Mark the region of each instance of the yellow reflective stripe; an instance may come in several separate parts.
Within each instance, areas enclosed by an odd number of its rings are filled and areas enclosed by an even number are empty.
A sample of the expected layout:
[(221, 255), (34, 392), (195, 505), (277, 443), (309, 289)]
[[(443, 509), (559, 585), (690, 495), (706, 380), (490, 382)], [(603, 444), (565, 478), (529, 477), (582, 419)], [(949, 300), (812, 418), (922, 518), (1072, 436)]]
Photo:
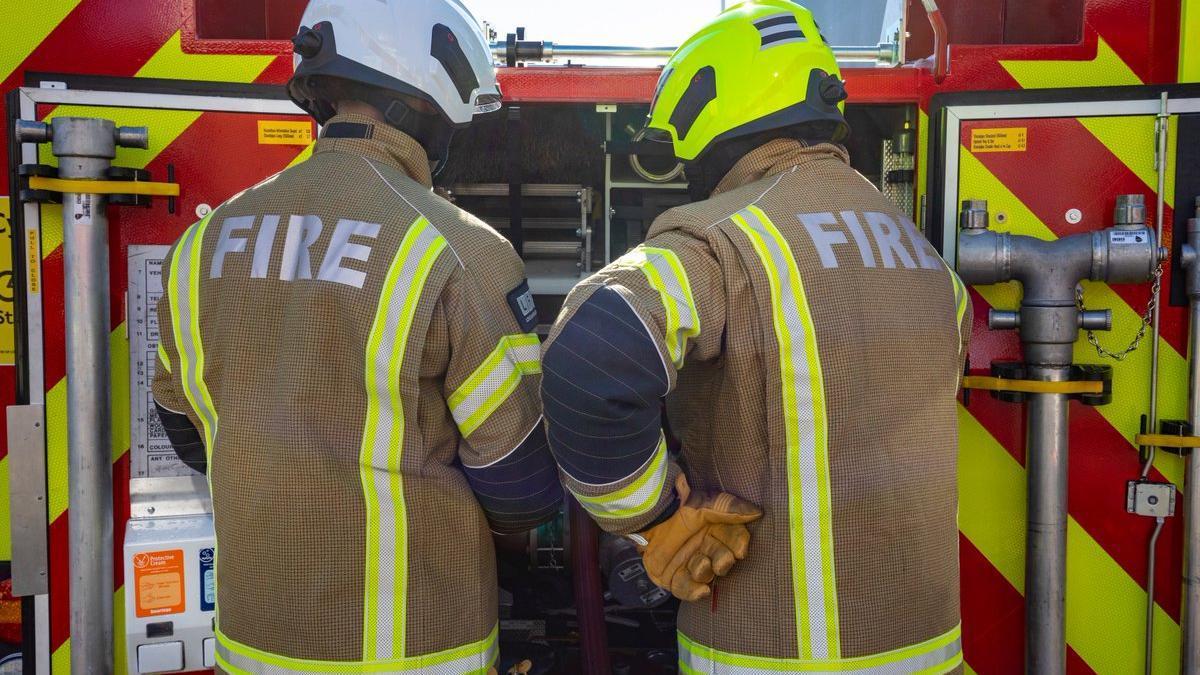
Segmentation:
[(200, 419), (205, 442), (207, 460), (211, 462), (217, 422), (217, 414), (204, 379), (204, 352), (199, 326), (199, 304), (200, 260), (204, 234), (211, 218), (210, 214), (187, 230), (176, 245), (171, 265), (171, 276), (168, 293), (172, 316), (173, 330), (177, 351), (180, 355), (181, 379), (185, 396)]
[(963, 327), (962, 324), (966, 309), (969, 295), (965, 286), (958, 275), (943, 261), (947, 268), (950, 275), (953, 287), (956, 306), (956, 328), (959, 339), (958, 353), (961, 354), (963, 341), (962, 336)]
[(639, 268), (646, 277), (651, 287), (659, 293), (665, 314), (665, 328), (664, 343), (671, 359), (677, 369), (683, 367), (688, 339), (700, 334), (700, 323), (689, 279), (677, 254), (669, 249), (639, 246), (620, 258), (617, 263)]
[(687, 672), (718, 673), (733, 675), (753, 675), (759, 673), (794, 672), (827, 673), (853, 673), (864, 675), (904, 672), (911, 673), (945, 673), (962, 664), (961, 624), (944, 633), (920, 643), (878, 654), (860, 657), (821, 659), (787, 659), (745, 655), (721, 651), (693, 640), (682, 632), (677, 632), (681, 669)]
[(596, 516), (606, 518), (630, 518), (647, 512), (657, 504), (663, 490), (668, 472), (667, 451), (665, 436), (661, 435), (657, 448), (640, 476), (624, 488), (609, 494), (594, 496), (583, 495), (571, 489), (572, 493), (584, 508)]
[(486, 637), (481, 640), (447, 650), (426, 655), (380, 660), (366, 660), (358, 662), (298, 659), (275, 654), (251, 647), (228, 637), (218, 629), (216, 633), (218, 665), (234, 673), (282, 675), (313, 673), (418, 673), (432, 668), (443, 672), (466, 673), (485, 673), (495, 662), (498, 655), (498, 626), (493, 628)]
[(480, 427), (516, 389), (522, 376), (541, 373), (540, 356), (540, 340), (535, 333), (503, 336), (494, 350), (484, 361), (448, 399), (448, 404), (463, 436), (468, 436)]
[(171, 373), (172, 369), (169, 357), (162, 343), (160, 341), (157, 347), (157, 355), (160, 362), (163, 366), (166, 372)]
[(841, 654), (832, 527), (832, 513), (823, 379), (814, 326), (796, 261), (785, 239), (763, 211), (751, 205), (731, 218), (746, 235), (765, 269), (771, 296), (774, 328), (779, 348), (787, 453), (790, 552), (792, 563), (792, 582), (800, 659), (835, 659)]
[(447, 246), (446, 240), (423, 218), (419, 218), (408, 230), (388, 270), (369, 337), (365, 357), (365, 383), (367, 394), (367, 410), (360, 456), (360, 478), (364, 492), (367, 525), (363, 644), (364, 661), (405, 656), (407, 561), (407, 524), (403, 490), (402, 461), (405, 427), (402, 393), (402, 369), (408, 337), (425, 284), (439, 255)]

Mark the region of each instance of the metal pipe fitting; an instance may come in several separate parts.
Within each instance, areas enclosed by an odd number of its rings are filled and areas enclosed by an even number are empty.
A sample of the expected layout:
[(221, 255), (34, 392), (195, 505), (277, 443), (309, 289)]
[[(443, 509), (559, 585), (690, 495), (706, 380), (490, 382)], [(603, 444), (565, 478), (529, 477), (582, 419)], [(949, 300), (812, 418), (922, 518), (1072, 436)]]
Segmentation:
[[(499, 61), (513, 63), (537, 61), (549, 61), (555, 58), (643, 58), (668, 59), (678, 48), (673, 46), (649, 47), (618, 45), (560, 44), (550, 41), (519, 40), (511, 44), (506, 41), (496, 41), (491, 43), (492, 56)], [(880, 65), (899, 65), (899, 45), (894, 43), (880, 43), (876, 45), (846, 46), (835, 46), (831, 47), (837, 61), (844, 63), (870, 63)]]
[(988, 320), (990, 330), (1013, 330), (1020, 327), (1020, 316), (1018, 312), (1003, 310), (990, 309)]
[(1131, 195), (1121, 195), (1117, 197), (1113, 217), (1114, 227), (1145, 227), (1147, 221), (1144, 195), (1138, 194)]
[[(1154, 233), (1144, 225), (1134, 227), (1128, 223), (1104, 230), (1077, 234), (1051, 241), (1020, 235), (996, 232), (987, 228), (987, 203), (981, 200), (964, 201), (960, 222), (963, 228), (958, 243), (958, 271), (965, 283), (986, 285), (1016, 280), (1022, 284), (1023, 292), (1019, 324), (1026, 361), (1032, 365), (1067, 366), (1073, 362), (1073, 348), (1082, 320), (1076, 305), (1075, 288), (1080, 281), (1087, 279), (1112, 283), (1137, 283), (1150, 279), (1158, 264), (1158, 248)], [(1135, 199), (1126, 200), (1125, 213), (1136, 214)], [(1086, 321), (1099, 323), (1099, 316), (1093, 316)]]
[[(1111, 311), (1084, 310), (1077, 305), (1076, 288), (1083, 279), (1110, 282), (1141, 282), (1154, 277), (1159, 255), (1156, 234), (1144, 225), (1144, 198), (1135, 195), (1118, 198), (1114, 227), (1050, 241), (988, 230), (987, 203), (981, 200), (963, 201), (958, 242), (958, 272), (967, 284), (991, 284), (1018, 280), (1024, 292), (1019, 310), (992, 310), (988, 317), (991, 329), (1018, 329), (1030, 380), (1067, 381), (1079, 330), (1110, 330)], [(1032, 394), (1027, 409), (1027, 477), (1028, 481), (1026, 571), (1026, 672), (1055, 675), (1066, 672), (1065, 613), (1067, 505), (1068, 397), (1063, 394)]]
[[(111, 421), (109, 254), (107, 195), (65, 192), (62, 196), (67, 380), (72, 384), (67, 390), (69, 511), (68, 524), (71, 534), (69, 545), (71, 668), (72, 674), (112, 673), (113, 665), (113, 519)], [(21, 142), (52, 142), (52, 152), (58, 159), (59, 176), (68, 179), (105, 179), (118, 146), (148, 147), (148, 130), (143, 127), (118, 127), (110, 120), (59, 116), (49, 124), (22, 121), (17, 124), (16, 135)]]
[(1079, 328), (1084, 330), (1103, 331), (1111, 330), (1112, 324), (1112, 314), (1111, 310), (1085, 310), (1080, 312)]

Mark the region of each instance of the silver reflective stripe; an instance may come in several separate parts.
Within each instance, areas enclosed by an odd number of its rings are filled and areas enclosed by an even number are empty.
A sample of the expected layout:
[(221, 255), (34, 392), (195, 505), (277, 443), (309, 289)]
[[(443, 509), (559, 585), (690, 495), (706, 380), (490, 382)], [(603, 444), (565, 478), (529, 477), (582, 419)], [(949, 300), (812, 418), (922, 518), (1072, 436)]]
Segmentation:
[[(759, 29), (760, 34), (764, 37), (769, 37), (778, 33), (799, 31), (800, 29), (798, 23), (786, 23)], [(773, 44), (779, 44), (784, 41), (781, 41)]]
[(217, 417), (216, 412), (211, 406), (199, 360), (204, 353), (200, 342), (198, 308), (192, 305), (193, 275), (197, 273), (193, 259), (197, 246), (202, 245), (203, 234), (212, 215), (187, 230), (177, 248), (170, 272), (175, 292), (173, 302), (175, 324), (173, 328), (177, 349), (181, 355), (181, 378), (187, 398), (202, 421), (206, 450), (211, 460), (216, 429)]
[[(784, 250), (778, 237), (782, 236), (772, 223), (763, 221), (757, 208), (750, 207), (736, 214), (735, 223), (741, 221), (761, 247), (758, 252), (764, 263), (768, 276), (777, 275), (778, 296), (773, 299), (776, 327), (780, 351), (791, 359), (781, 365), (786, 432), (789, 446), (788, 456), (789, 516), (791, 527), (793, 567), (803, 565), (802, 576), (793, 569), (794, 593), (804, 595), (803, 606), (797, 609), (797, 621), (807, 620), (808, 647), (814, 659), (838, 658), (837, 605), (835, 575), (831, 545), (832, 530), (826, 435), (826, 424), (821, 377), (818, 360), (809, 361), (809, 342), (815, 350), (815, 336), (811, 335), (801, 314), (807, 311), (807, 299), (797, 296), (797, 288), (801, 288), (798, 268), (789, 250)], [(798, 616), (805, 610), (808, 616)]]
[(407, 520), (401, 466), (405, 432), (405, 423), (401, 387), (403, 360), (414, 314), (436, 255), (445, 247), (445, 241), (434, 227), (422, 218), (412, 225), (397, 256), (404, 256), (398, 267), (394, 261), (387, 278), (368, 346), (367, 362), (368, 410), (362, 452), (368, 457), (360, 457), (362, 478), (367, 494), (367, 549), (364, 653), (371, 659), (387, 659), (403, 656), (405, 630), (407, 563)]
[(680, 670), (685, 673), (701, 673), (707, 675), (760, 675), (791, 672), (798, 673), (868, 675), (903, 675), (919, 672), (940, 675), (951, 671), (962, 663), (962, 643), (956, 627), (953, 639), (944, 644), (936, 644), (945, 640), (935, 639), (929, 649), (898, 649), (893, 659), (889, 654), (831, 661), (806, 661), (743, 656), (716, 651), (692, 643), (681, 635), (679, 646)]
[(349, 662), (309, 661), (265, 654), (242, 646), (232, 647), (235, 643), (226, 644), (227, 638), (218, 635), (216, 653), (219, 666), (235, 675), (245, 673), (255, 675), (299, 675), (360, 673), (442, 675), (483, 674), (495, 661), (498, 655), (498, 643), (494, 632), (480, 647), (481, 651), (472, 651), (461, 656), (448, 658), (443, 655), (464, 650), (454, 650), (424, 657), (419, 656), (390, 661), (366, 662)]
[(464, 436), (468, 436), (478, 428), (515, 388), (517, 381), (526, 374), (540, 372), (540, 342), (535, 334), (505, 336), (497, 348), (472, 376), (464, 386), (451, 397), (452, 415)]

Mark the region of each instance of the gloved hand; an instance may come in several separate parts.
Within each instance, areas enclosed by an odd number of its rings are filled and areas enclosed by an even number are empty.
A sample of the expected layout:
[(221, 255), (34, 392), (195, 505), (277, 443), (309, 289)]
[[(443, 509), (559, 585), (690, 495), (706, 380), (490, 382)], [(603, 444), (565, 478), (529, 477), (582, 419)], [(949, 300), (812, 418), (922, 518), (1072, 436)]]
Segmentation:
[(702, 495), (692, 494), (685, 476), (681, 473), (675, 482), (680, 505), (676, 512), (665, 521), (633, 537), (639, 544), (644, 566), (650, 579), (683, 601), (695, 601), (711, 595), (711, 582), (718, 576), (725, 576), (747, 553), (750, 535), (746, 525), (760, 518), (762, 513), (757, 507), (731, 494)]

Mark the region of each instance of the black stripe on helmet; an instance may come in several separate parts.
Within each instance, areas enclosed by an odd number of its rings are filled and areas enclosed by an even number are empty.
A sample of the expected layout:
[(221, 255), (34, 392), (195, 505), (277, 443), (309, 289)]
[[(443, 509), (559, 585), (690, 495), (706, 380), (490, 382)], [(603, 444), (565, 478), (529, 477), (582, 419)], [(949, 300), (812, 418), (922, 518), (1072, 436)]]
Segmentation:
[(449, 27), (439, 23), (433, 27), (432, 34), (430, 55), (443, 66), (450, 77), (463, 103), (468, 103), (473, 92), (479, 88), (479, 83), (470, 63), (461, 46), (457, 37)]
[(669, 119), (670, 124), (675, 127), (678, 139), (683, 140), (707, 104), (716, 98), (715, 69), (711, 66), (706, 66), (698, 71), (692, 78), (687, 89), (678, 102)]
[(801, 41), (805, 39), (805, 34), (799, 30), (787, 31), (776, 33), (772, 35), (762, 37), (762, 46), (765, 47), (772, 44), (785, 41)]
[(793, 25), (798, 27), (798, 21), (794, 15), (788, 14), (787, 15), (775, 16), (759, 20), (754, 23), (755, 27), (761, 31), (761, 30), (775, 26), (784, 25)]

